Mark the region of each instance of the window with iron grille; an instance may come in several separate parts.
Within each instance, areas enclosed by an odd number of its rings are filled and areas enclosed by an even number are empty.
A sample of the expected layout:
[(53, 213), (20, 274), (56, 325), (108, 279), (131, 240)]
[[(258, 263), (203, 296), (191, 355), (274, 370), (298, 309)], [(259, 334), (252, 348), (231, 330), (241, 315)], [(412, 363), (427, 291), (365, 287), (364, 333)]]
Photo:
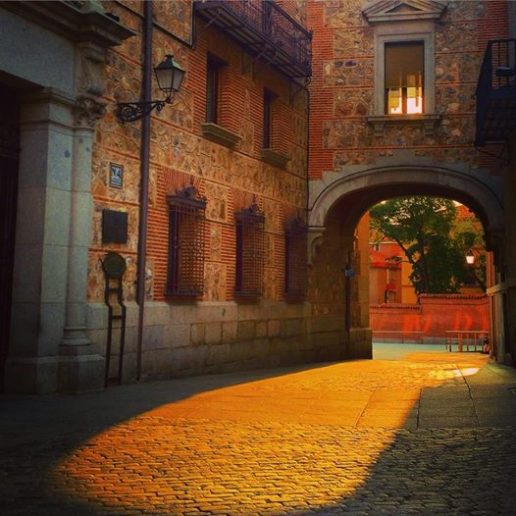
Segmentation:
[(167, 197), (169, 208), (169, 252), (167, 294), (173, 296), (194, 298), (202, 296), (204, 285), (205, 233), (205, 217), (206, 199), (200, 195), (194, 185), (185, 188), (176, 194)]
[(287, 224), (285, 231), (285, 297), (287, 301), (303, 301), (306, 295), (307, 277), (307, 230), (306, 225), (301, 219), (297, 218)]
[(250, 207), (242, 210), (235, 214), (236, 222), (236, 272), (235, 295), (237, 298), (249, 300), (256, 300), (263, 294), (263, 282), (264, 260), (265, 256), (264, 247), (264, 215), (260, 208), (254, 202)]

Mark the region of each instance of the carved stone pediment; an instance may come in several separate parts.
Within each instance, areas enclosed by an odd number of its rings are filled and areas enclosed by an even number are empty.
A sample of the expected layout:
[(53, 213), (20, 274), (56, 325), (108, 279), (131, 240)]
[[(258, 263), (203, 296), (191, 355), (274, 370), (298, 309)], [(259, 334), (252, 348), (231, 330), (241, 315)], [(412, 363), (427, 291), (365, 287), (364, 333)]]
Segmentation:
[(369, 23), (388, 22), (397, 22), (413, 20), (435, 20), (439, 19), (446, 9), (448, 2), (444, 0), (375, 0), (367, 5), (362, 11), (363, 14)]

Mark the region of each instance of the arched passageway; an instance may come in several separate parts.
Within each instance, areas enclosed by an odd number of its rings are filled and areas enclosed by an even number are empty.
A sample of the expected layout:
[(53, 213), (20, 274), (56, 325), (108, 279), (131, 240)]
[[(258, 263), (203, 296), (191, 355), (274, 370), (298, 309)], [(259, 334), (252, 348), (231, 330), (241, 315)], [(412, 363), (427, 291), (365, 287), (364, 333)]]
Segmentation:
[[(309, 257), (311, 266), (309, 276), (309, 299), (312, 304), (313, 325), (327, 328), (327, 338), (339, 345), (346, 357), (357, 358), (371, 358), (371, 333), (368, 322), (368, 256), (367, 250), (368, 237), (364, 229), (357, 226), (362, 216), (373, 205), (383, 200), (399, 196), (422, 195), (443, 197), (461, 202), (475, 212), (484, 225), (487, 249), (494, 253), (495, 266), (500, 269), (504, 223), (500, 186), (496, 179), (485, 174), (440, 167), (405, 165), (365, 169), (351, 174), (327, 173), (322, 180), (312, 181), (309, 204)], [(503, 328), (503, 321), (493, 321), (496, 326)], [(500, 300), (492, 299), (494, 305)]]

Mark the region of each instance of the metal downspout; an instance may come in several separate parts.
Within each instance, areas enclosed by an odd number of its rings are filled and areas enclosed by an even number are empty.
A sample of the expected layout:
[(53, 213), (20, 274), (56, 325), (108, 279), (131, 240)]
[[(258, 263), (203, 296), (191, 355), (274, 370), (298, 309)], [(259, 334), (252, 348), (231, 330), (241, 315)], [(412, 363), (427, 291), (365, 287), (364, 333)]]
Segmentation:
[[(142, 117), (141, 134), (140, 161), (140, 199), (138, 241), (137, 274), (137, 303), (139, 308), (138, 314), (137, 349), (137, 369), (136, 378), (138, 382), (141, 378), (144, 316), (145, 294), (147, 223), (148, 207), (150, 143), (150, 134), (151, 114)], [(148, 0), (144, 2), (143, 40), (142, 100), (150, 102), (152, 95), (152, 45), (153, 23), (153, 11), (152, 0)]]

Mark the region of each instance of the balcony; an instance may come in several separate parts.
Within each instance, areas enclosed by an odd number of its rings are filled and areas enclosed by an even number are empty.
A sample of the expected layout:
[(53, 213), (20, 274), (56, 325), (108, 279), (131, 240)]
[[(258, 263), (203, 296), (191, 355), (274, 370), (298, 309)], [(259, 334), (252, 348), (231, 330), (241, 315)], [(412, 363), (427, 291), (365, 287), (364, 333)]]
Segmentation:
[(194, 4), (196, 13), (212, 24), (218, 27), (244, 47), (251, 55), (264, 60), (289, 77), (294, 78), (311, 77), (311, 44), (312, 34), (303, 27), (272, 1), (248, 0), (195, 0)]
[(480, 72), (476, 93), (477, 102), (476, 117), (476, 131), (475, 146), (482, 146), (487, 144), (504, 142), (516, 128), (516, 39), (489, 40)]

